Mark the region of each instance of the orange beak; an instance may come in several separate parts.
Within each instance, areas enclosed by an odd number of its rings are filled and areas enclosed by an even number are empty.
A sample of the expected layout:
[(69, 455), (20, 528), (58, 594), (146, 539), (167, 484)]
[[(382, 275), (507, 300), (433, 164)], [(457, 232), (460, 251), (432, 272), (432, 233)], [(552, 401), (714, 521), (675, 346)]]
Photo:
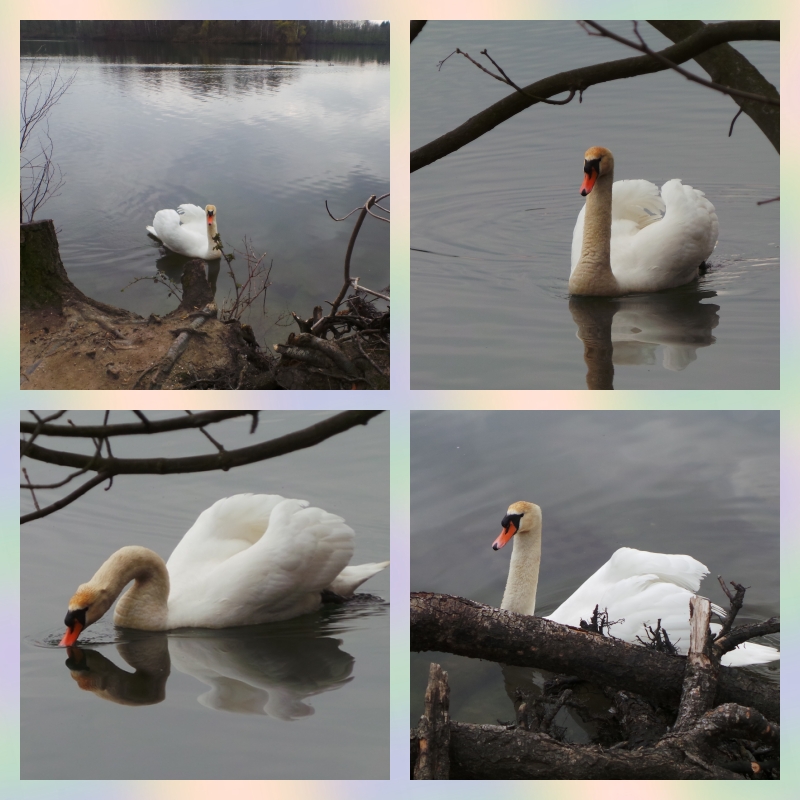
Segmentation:
[(68, 627), (61, 641), (59, 642), (59, 646), (70, 646), (75, 643), (83, 629), (83, 627), (78, 621), (74, 621), (72, 627)]
[(504, 545), (508, 543), (513, 536), (518, 530), (512, 521), (510, 521), (508, 527), (502, 529), (500, 534), (494, 542), (492, 547), (495, 551), (501, 549)]
[(584, 180), (581, 186), (580, 191), (581, 196), (587, 196), (591, 191), (599, 175), (598, 171), (592, 168), (591, 167), (589, 172), (585, 174)]

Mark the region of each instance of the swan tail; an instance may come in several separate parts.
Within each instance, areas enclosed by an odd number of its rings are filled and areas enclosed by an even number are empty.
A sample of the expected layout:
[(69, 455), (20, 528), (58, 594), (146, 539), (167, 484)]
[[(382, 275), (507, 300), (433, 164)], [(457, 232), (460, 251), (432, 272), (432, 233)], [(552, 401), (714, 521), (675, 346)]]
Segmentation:
[(370, 578), (379, 573), (389, 565), (389, 561), (375, 563), (370, 563), (345, 567), (329, 586), (328, 590), (342, 597), (348, 597), (353, 595), (356, 589)]

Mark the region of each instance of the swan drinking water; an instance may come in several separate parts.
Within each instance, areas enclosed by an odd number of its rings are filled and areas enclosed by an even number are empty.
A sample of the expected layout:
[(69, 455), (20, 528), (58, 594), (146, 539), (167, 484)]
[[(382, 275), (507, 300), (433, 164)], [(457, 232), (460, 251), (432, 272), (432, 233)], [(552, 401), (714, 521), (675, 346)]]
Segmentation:
[(221, 250), (213, 238), (217, 236), (216, 207), (208, 204), (204, 210), (192, 204), (181, 204), (177, 211), (170, 209), (159, 210), (155, 215), (152, 226), (146, 226), (147, 231), (162, 242), (168, 249), (185, 256), (210, 260), (221, 258)]
[[(689, 600), (697, 591), (709, 569), (690, 556), (646, 552), (630, 548), (619, 548), (595, 574), (590, 577), (546, 619), (575, 627), (579, 626), (581, 619), (589, 620), (596, 605), (607, 611), (609, 619), (621, 621), (613, 627), (612, 636), (637, 644), (636, 636), (643, 636), (643, 624), (655, 627), (659, 618), (674, 644), (679, 640), (686, 647), (689, 641)], [(534, 613), (541, 555), (542, 519), (540, 506), (529, 502), (518, 502), (511, 505), (502, 521), (502, 531), (493, 544), (493, 550), (499, 550), (515, 536), (508, 577), (501, 608), (517, 613), (530, 615)], [(780, 658), (780, 652), (774, 648), (751, 642), (746, 642), (722, 656), (721, 665), (740, 666), (766, 663)], [(712, 610), (723, 618), (726, 612), (712, 603)], [(715, 623), (710, 626), (712, 633), (718, 632), (722, 626)]]
[(614, 159), (610, 151), (601, 147), (593, 147), (585, 152), (584, 179), (580, 192), (587, 200), (577, 219), (573, 234), (569, 292), (578, 295), (617, 296), (632, 293), (657, 291), (683, 285), (698, 278), (700, 267), (714, 250), (718, 236), (718, 219), (715, 209), (702, 192), (673, 179), (663, 185), (660, 192), (654, 184), (644, 180), (613, 181)]
[(347, 566), (353, 553), (354, 532), (342, 518), (301, 501), (274, 495), (241, 494), (219, 500), (203, 512), (176, 547), (166, 564), (155, 552), (141, 546), (125, 546), (110, 556), (88, 583), (82, 584), (70, 601), (65, 621), (67, 628), (60, 645), (73, 645), (82, 631), (103, 616), (130, 581), (135, 582), (117, 604), (113, 621), (119, 626), (145, 630), (168, 630), (180, 627), (221, 628), (284, 620), (318, 610), (325, 596), (338, 599), (351, 596), (360, 585), (389, 565), (389, 561)]

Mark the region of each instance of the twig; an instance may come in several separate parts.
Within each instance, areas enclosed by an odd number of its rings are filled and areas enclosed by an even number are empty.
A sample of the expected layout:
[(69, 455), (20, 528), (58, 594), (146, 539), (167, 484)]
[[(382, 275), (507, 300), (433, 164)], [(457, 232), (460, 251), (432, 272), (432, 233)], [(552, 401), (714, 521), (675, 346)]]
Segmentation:
[(684, 69), (657, 52), (648, 47), (638, 31), (638, 23), (634, 21), (634, 32), (639, 40), (639, 45), (613, 32), (593, 21), (577, 21), (585, 29), (587, 24), (596, 29), (599, 33), (595, 34), (587, 30), (588, 35), (600, 35), (610, 38), (636, 50), (651, 56), (686, 78), (699, 84), (730, 96), (743, 98), (772, 105), (780, 106), (780, 101), (766, 96), (734, 89), (725, 85), (703, 79)]
[(382, 377), (386, 377), (386, 372), (379, 367), (374, 361), (365, 351), (362, 346), (358, 332), (356, 332), (353, 337), (355, 341), (357, 347), (362, 356), (367, 360), (370, 364)]
[(731, 122), (729, 129), (728, 137), (731, 137), (734, 125), (739, 116), (743, 113), (744, 109), (740, 107), (739, 111), (736, 113)]
[[(332, 307), (327, 319), (331, 319), (335, 316), (340, 304), (345, 296), (350, 284), (350, 267), (351, 257), (358, 234), (369, 209), (373, 205), (377, 198), (375, 195), (371, 195), (363, 207), (361, 207), (361, 211), (352, 231), (345, 257), (344, 270), (344, 283), (335, 301), (331, 304)], [(315, 333), (321, 329), (325, 323), (325, 317), (312, 326), (312, 332)]]
[(461, 54), (477, 67), (488, 75), (501, 82), (510, 86), (520, 93), (529, 98), (544, 103), (554, 105), (563, 105), (567, 104), (575, 97), (576, 89), (571, 89), (569, 95), (565, 100), (557, 101), (542, 97), (530, 94), (510, 79), (502, 68), (495, 62), (486, 49), (480, 51), (482, 55), (485, 55), (499, 71), (502, 75), (496, 75), (482, 65), (474, 59), (467, 53), (459, 48), (455, 48), (457, 49), (438, 64), (439, 71), (447, 59), (455, 53)]
[(23, 467), (22, 471), (24, 475), (26, 481), (26, 485), (20, 488), (29, 488), (33, 502), (36, 509), (40, 511), (40, 507), (37, 500), (34, 489), (35, 488), (31, 482), (26, 468)]
[(367, 288), (359, 284), (359, 277), (351, 278), (351, 286), (354, 291), (360, 291), (371, 294), (375, 296), (385, 300), (390, 301), (390, 296)]
[[(200, 427), (198, 430), (217, 448), (218, 452), (225, 452), (225, 447), (218, 442), (206, 431), (204, 427)], [(185, 412), (191, 416), (192, 412), (190, 411)]]

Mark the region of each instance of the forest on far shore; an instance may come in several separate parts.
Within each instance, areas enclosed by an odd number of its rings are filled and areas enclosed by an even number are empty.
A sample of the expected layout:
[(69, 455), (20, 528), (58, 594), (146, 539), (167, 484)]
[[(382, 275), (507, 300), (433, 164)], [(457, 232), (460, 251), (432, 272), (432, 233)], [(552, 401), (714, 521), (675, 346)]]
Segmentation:
[(296, 45), (311, 44), (390, 45), (390, 26), (388, 21), (377, 23), (364, 20), (220, 20), (216, 21), (144, 20), (21, 20), (20, 25), (21, 39), (81, 39), (86, 40), (179, 42)]

